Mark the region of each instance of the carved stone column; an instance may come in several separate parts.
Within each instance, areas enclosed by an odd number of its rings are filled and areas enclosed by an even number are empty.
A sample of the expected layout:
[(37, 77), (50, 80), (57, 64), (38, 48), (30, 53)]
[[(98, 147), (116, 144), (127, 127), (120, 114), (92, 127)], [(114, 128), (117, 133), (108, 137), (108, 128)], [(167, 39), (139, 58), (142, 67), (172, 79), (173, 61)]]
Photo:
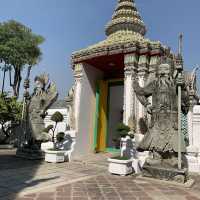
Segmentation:
[[(145, 85), (145, 83), (147, 79), (148, 67), (148, 56), (146, 55), (141, 55), (139, 59), (138, 68), (138, 75), (139, 85), (142, 87), (146, 86)], [(145, 110), (144, 106), (137, 100), (138, 107), (138, 111), (137, 120), (139, 121), (140, 118), (144, 117), (146, 113)]]
[[(148, 68), (149, 60), (147, 55), (141, 55), (139, 59), (138, 66), (138, 77), (139, 85), (142, 87), (144, 87), (147, 80)], [(140, 103), (138, 99), (136, 100), (137, 110), (137, 123), (138, 123), (140, 118), (143, 118), (146, 114), (146, 110), (144, 106)], [(140, 133), (139, 126), (137, 126), (137, 133)]]
[[(137, 121), (139, 121), (139, 119), (144, 117), (145, 113), (145, 107), (140, 103), (138, 99), (137, 100), (137, 106), (138, 104), (137, 108), (138, 107), (137, 111), (138, 109), (137, 116)], [(138, 72), (139, 85), (142, 87), (144, 87), (145, 84), (146, 74), (141, 72), (139, 74)]]
[(133, 88), (133, 77), (137, 72), (137, 61), (138, 59), (136, 54), (134, 52), (133, 54), (129, 54), (125, 55), (124, 64), (125, 64), (124, 75), (125, 76), (124, 81), (124, 114), (123, 119), (124, 123), (128, 125), (128, 120), (129, 122), (130, 117), (134, 117), (136, 116), (135, 109), (135, 101), (136, 97)]
[(83, 71), (83, 65), (81, 62), (80, 64), (76, 64), (74, 68), (74, 77), (75, 81), (74, 92), (74, 105), (73, 103), (74, 116), (75, 124), (74, 122), (75, 128), (75, 130), (78, 131), (78, 127), (79, 115), (80, 105), (81, 89), (82, 88), (81, 85), (82, 78), (83, 74), (82, 69)]

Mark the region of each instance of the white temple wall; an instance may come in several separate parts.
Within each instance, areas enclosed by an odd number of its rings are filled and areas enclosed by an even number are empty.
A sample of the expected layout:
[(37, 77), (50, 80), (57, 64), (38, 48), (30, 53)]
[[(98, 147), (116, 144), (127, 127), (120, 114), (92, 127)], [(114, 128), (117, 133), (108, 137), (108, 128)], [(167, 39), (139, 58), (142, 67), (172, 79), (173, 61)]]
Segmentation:
[(127, 74), (125, 78), (124, 85), (124, 119), (124, 123), (128, 125), (129, 118), (132, 116), (133, 116), (133, 110), (131, 109), (133, 106), (134, 98), (132, 83), (133, 82), (132, 78), (132, 74)]
[(129, 118), (137, 116), (135, 108), (135, 102), (136, 98), (135, 93), (133, 89), (133, 76), (135, 75), (136, 67), (137, 57), (135, 53), (131, 53), (124, 56), (124, 67), (125, 65), (124, 74), (124, 112), (123, 121), (127, 126), (128, 124)]
[(82, 75), (80, 87), (81, 87), (81, 92), (77, 93), (75, 97), (79, 99), (79, 103), (75, 104), (76, 120), (76, 142), (75, 149), (73, 153), (73, 158), (81, 157), (90, 153), (94, 150), (92, 150), (93, 137), (94, 123), (95, 117), (94, 117), (96, 109), (96, 91), (97, 81), (103, 77), (103, 72), (97, 69), (90, 65), (86, 64), (82, 64)]
[(77, 64), (75, 67), (74, 71), (75, 75), (74, 73), (75, 82), (74, 87), (75, 85), (74, 90), (74, 113), (75, 127), (76, 132), (78, 129), (78, 121), (79, 117), (80, 103), (81, 94), (82, 84), (82, 80), (83, 72), (82, 74), (83, 69), (83, 65), (81, 64)]
[(187, 158), (189, 170), (189, 172), (200, 172), (200, 107), (199, 105), (195, 105), (193, 109), (193, 113), (191, 110), (188, 114), (188, 123), (189, 145), (187, 148)]
[(191, 122), (192, 120), (192, 125), (193, 126), (189, 125), (191, 132), (189, 136), (190, 140), (189, 139), (190, 145), (191, 146), (193, 146), (199, 148), (199, 153), (200, 151), (200, 107), (199, 105), (195, 105), (193, 109), (193, 113), (191, 114), (192, 113), (188, 113), (193, 116), (190, 117), (192, 118)]

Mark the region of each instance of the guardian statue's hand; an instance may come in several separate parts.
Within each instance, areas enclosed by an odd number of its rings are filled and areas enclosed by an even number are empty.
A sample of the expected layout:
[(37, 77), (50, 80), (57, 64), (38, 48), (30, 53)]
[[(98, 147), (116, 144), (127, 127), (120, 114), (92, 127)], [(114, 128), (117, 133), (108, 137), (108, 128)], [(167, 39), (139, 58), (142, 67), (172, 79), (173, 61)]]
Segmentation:
[(146, 108), (148, 113), (151, 114), (152, 114), (152, 108), (151, 104), (148, 104)]
[(40, 113), (40, 116), (43, 118), (45, 118), (47, 114), (46, 112), (42, 110)]

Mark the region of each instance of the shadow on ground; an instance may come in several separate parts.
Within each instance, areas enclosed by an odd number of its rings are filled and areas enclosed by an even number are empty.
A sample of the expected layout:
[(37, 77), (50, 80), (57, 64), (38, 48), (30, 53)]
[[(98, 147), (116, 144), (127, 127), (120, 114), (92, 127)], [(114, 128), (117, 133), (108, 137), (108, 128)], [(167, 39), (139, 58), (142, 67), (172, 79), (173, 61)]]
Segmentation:
[[(86, 179), (96, 176), (99, 174), (105, 173), (107, 170), (107, 157), (102, 155), (88, 156), (89, 160), (87, 162), (87, 157), (84, 159), (86, 163), (81, 160), (77, 161), (60, 163), (48, 163), (43, 161), (37, 160), (31, 160), (19, 158), (15, 157), (16, 151), (14, 150), (0, 150), (0, 200), (26, 200), (31, 198), (26, 196), (33, 193), (37, 194), (44, 190), (47, 191), (55, 192), (57, 186), (59, 186)], [(39, 200), (44, 200), (42, 196)], [(48, 195), (48, 199), (52, 199)]]
[(44, 161), (36, 160), (31, 160), (19, 158), (15, 156), (16, 151), (14, 150), (0, 150), (0, 199), (5, 200), (10, 199), (14, 200), (19, 192), (37, 185), (42, 182), (44, 182), (57, 178), (55, 175), (55, 177), (45, 178), (35, 179), (35, 176), (39, 167), (40, 167), (43, 162)]

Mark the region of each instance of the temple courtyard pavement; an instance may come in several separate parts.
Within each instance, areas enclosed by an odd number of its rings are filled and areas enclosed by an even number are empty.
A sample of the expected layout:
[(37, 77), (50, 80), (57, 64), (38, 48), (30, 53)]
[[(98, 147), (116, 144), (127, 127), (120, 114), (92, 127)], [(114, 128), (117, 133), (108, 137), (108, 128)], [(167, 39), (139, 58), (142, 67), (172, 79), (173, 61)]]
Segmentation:
[(85, 158), (84, 162), (77, 160), (69, 163), (53, 164), (40, 161), (33, 161), (21, 159), (15, 157), (15, 150), (0, 150), (0, 200), (200, 200), (200, 175), (197, 174), (193, 176), (195, 183), (192, 188), (184, 188), (176, 185), (168, 184), (161, 182), (143, 179), (133, 175), (123, 177), (111, 175), (108, 173), (106, 160), (111, 154), (98, 154)]

